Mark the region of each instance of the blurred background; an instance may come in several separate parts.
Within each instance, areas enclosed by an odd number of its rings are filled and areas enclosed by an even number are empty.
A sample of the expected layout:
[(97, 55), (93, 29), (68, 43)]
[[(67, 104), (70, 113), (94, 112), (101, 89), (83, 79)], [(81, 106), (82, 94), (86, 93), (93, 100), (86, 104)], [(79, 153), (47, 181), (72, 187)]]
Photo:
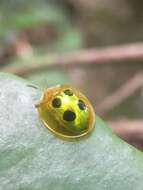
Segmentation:
[(112, 128), (114, 132), (129, 143), (143, 150), (143, 41), (143, 2), (132, 0), (30, 0), (8, 0), (10, 1), (0, 0), (0, 71), (14, 73), (30, 81), (41, 88), (49, 87), (58, 84), (70, 84), (81, 90), (91, 101), (94, 106), (96, 112), (106, 120)]

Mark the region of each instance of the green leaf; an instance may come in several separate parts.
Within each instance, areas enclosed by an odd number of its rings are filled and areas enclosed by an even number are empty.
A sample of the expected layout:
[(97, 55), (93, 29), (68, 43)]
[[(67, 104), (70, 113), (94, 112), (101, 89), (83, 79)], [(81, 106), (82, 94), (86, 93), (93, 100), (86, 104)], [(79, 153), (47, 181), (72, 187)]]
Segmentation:
[(13, 4), (13, 7), (9, 6), (10, 7), (6, 6), (0, 8), (0, 18), (1, 20), (0, 25), (1, 29), (0, 32), (0, 36), (2, 36), (7, 32), (19, 30), (21, 30), (28, 27), (36, 26), (43, 23), (51, 24), (51, 23), (56, 26), (56, 25), (60, 26), (61, 24), (64, 28), (66, 24), (67, 26), (67, 20), (63, 13), (63, 10), (55, 5), (48, 3), (43, 3), (39, 2), (41, 3), (34, 3), (36, 4), (31, 7), (30, 4), (26, 3), (25, 6), (27, 9), (22, 6), (22, 4), (18, 6), (17, 4)]
[[(42, 53), (45, 48), (45, 54), (47, 54), (47, 50), (50, 52), (54, 51), (59, 52), (63, 52), (81, 48), (83, 45), (83, 38), (80, 31), (73, 27), (70, 21), (69, 13), (65, 10), (64, 6), (60, 5), (55, 2), (51, 2), (50, 0), (46, 1), (45, 0), (37, 1), (36, 2), (32, 0), (32, 2), (26, 1), (21, 2), (19, 1), (10, 2), (8, 3), (4, 1), (1, 6), (0, 9), (0, 38), (3, 42), (2, 46), (3, 46), (11, 41), (15, 41), (14, 40), (17, 35), (17, 32), (19, 32), (25, 29), (30, 28), (39, 28), (44, 26), (48, 26), (53, 29), (56, 33), (55, 38), (50, 41), (45, 41), (45, 43), (42, 49)], [(35, 48), (39, 51), (40, 51), (40, 47)]]
[(91, 136), (76, 142), (71, 142), (63, 141), (54, 136), (41, 122), (34, 104), (41, 97), (41, 92), (37, 89), (28, 86), (29, 83), (14, 76), (1, 73), (0, 76), (0, 153), (0, 189), (4, 190), (76, 190), (143, 190), (143, 185), (142, 181), (143, 177), (143, 154), (114, 135), (102, 120), (97, 116), (96, 118), (95, 129)]

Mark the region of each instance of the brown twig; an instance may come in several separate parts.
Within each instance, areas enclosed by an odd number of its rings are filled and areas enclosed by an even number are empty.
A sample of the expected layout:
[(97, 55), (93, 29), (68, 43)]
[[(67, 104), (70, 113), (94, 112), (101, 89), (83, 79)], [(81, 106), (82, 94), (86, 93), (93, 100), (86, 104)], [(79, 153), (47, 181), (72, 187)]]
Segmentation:
[(112, 128), (113, 132), (126, 141), (131, 144), (132, 144), (137, 147), (143, 150), (143, 120), (122, 120), (118, 121), (109, 121), (108, 123), (110, 128)]
[(6, 67), (1, 71), (9, 72), (20, 75), (25, 75), (31, 72), (35, 72), (41, 70), (49, 69), (60, 68), (68, 66), (68, 67), (84, 65), (88, 64), (92, 64), (109, 63), (115, 61), (117, 62), (120, 61), (120, 63), (124, 61), (133, 61), (137, 60), (139, 61), (143, 61), (143, 43), (134, 43), (136, 44), (131, 44), (125, 45), (115, 46), (98, 49), (94, 49), (82, 50), (74, 52), (64, 54), (60, 55), (53, 55), (47, 56), (47, 59), (45, 63), (38, 64), (34, 63), (30, 63), (23, 67), (18, 68), (14, 67)]
[(107, 97), (100, 103), (96, 106), (96, 111), (97, 109), (99, 114), (100, 113), (101, 115), (106, 113), (106, 112), (110, 110), (114, 107), (120, 104), (121, 103), (130, 96), (136, 92), (139, 88), (143, 86), (143, 73), (141, 72), (139, 73), (138, 73), (132, 78), (124, 84), (116, 91), (112, 94)]
[(117, 121), (108, 121), (109, 125), (113, 130), (114, 132), (120, 136), (125, 136), (123, 137), (129, 138), (129, 137), (131, 138), (137, 136), (138, 136), (138, 138), (142, 139), (142, 143), (143, 141), (143, 120), (121, 120)]

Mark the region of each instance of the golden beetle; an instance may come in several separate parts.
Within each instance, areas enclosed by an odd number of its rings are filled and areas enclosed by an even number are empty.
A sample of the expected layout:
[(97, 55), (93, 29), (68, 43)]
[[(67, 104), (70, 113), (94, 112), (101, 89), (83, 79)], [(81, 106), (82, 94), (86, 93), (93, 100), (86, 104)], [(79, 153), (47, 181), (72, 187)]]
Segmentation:
[(67, 140), (75, 140), (84, 136), (90, 134), (94, 127), (95, 118), (95, 114), (93, 108), (90, 103), (88, 99), (81, 93), (77, 90), (67, 85), (59, 85), (54, 87), (46, 89), (43, 94), (40, 101), (36, 106), (38, 110), (40, 117), (44, 123), (47, 128), (60, 138)]

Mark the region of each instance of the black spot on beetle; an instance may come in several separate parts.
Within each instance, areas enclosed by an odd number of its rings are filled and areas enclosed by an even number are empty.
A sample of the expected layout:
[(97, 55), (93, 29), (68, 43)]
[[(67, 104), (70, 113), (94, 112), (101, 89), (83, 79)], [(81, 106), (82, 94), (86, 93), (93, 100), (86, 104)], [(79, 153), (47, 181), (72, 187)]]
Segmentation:
[(73, 92), (69, 89), (68, 89), (64, 91), (65, 94), (69, 96), (73, 96)]
[(74, 121), (76, 117), (76, 115), (73, 111), (67, 110), (66, 110), (63, 115), (63, 119), (66, 121)]
[(79, 100), (78, 103), (78, 105), (81, 110), (85, 110), (86, 109), (86, 105), (85, 104), (82, 100)]
[(56, 108), (59, 108), (60, 107), (62, 103), (60, 98), (54, 98), (52, 102), (52, 106)]

